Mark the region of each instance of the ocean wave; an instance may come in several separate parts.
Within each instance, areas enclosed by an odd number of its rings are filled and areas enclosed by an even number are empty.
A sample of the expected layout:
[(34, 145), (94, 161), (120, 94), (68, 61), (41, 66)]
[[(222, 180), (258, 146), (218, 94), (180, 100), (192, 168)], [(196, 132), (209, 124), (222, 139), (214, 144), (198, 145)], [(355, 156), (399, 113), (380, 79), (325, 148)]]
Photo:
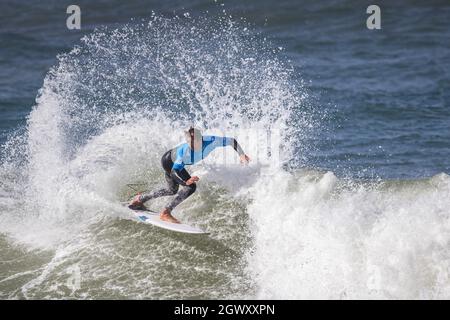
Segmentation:
[[(188, 17), (168, 19), (156, 17), (146, 23), (130, 24), (118, 29), (103, 28), (86, 37), (69, 53), (58, 56), (59, 62), (48, 74), (27, 123), (26, 132), (10, 138), (3, 147), (0, 170), (0, 213), (1, 251), (13, 258), (0, 279), (0, 295), (9, 298), (385, 298), (448, 298), (448, 207), (449, 177), (444, 174), (420, 181), (356, 181), (313, 169), (286, 169), (285, 163), (293, 161), (294, 150), (305, 150), (304, 139), (320, 127), (307, 107), (309, 95), (302, 85), (291, 77), (293, 70), (263, 38), (253, 33), (245, 22), (238, 22), (225, 15), (215, 20)], [(237, 166), (233, 150), (213, 154), (201, 165), (192, 167), (192, 173), (200, 176), (198, 191), (174, 212), (183, 221), (201, 226), (211, 232), (210, 238), (181, 235), (133, 222), (122, 204), (135, 192), (125, 185), (139, 182), (139, 188), (152, 189), (164, 182), (159, 162), (163, 152), (182, 141), (184, 128), (193, 123), (209, 133), (234, 134), (255, 161), (248, 167)], [(265, 133), (275, 129), (280, 133), (281, 158), (275, 163), (258, 162), (258, 146), (266, 136), (250, 134), (255, 127)], [(74, 271), (79, 270), (81, 286), (74, 290), (67, 285)], [(164, 198), (148, 204), (157, 211), (164, 205)]]

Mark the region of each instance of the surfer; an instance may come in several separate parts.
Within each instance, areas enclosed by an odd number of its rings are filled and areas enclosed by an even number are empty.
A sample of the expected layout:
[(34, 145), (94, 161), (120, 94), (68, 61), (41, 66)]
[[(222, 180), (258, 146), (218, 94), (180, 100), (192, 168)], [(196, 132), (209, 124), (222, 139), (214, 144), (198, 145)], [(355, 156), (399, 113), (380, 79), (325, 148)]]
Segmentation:
[[(191, 177), (184, 167), (187, 165), (192, 165), (202, 160), (217, 147), (232, 146), (239, 155), (241, 163), (247, 163), (251, 160), (244, 152), (240, 145), (234, 138), (214, 136), (203, 136), (200, 130), (191, 126), (188, 131), (185, 132), (186, 142), (164, 153), (161, 160), (162, 166), (165, 172), (165, 176), (168, 186), (159, 190), (147, 193), (135, 195), (128, 206), (132, 209), (145, 209), (144, 203), (149, 200), (163, 196), (178, 195), (160, 212), (160, 220), (176, 223), (180, 223), (171, 213), (174, 208), (196, 191), (196, 183), (200, 179), (196, 176)], [(178, 192), (179, 185), (184, 187)]]

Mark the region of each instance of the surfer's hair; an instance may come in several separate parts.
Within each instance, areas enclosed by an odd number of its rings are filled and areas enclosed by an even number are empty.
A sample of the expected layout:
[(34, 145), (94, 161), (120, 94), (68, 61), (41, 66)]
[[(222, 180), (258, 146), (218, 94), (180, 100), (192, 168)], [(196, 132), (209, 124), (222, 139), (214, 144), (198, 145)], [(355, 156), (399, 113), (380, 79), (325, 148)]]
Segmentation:
[(192, 126), (186, 131), (185, 130), (185, 134), (187, 142), (191, 144), (191, 146), (193, 146), (194, 140), (199, 140), (203, 137), (202, 136), (201, 130)]

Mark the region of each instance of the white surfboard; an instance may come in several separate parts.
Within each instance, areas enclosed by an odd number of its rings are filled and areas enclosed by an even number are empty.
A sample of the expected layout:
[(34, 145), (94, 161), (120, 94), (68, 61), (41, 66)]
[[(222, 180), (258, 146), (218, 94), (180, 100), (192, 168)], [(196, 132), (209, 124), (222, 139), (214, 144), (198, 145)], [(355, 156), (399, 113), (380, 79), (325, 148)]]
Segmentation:
[(210, 234), (199, 228), (191, 226), (186, 224), (180, 223), (181, 224), (164, 221), (159, 218), (159, 214), (151, 210), (135, 210), (128, 208), (133, 212), (133, 216), (140, 222), (153, 225), (158, 227), (177, 232), (193, 234)]

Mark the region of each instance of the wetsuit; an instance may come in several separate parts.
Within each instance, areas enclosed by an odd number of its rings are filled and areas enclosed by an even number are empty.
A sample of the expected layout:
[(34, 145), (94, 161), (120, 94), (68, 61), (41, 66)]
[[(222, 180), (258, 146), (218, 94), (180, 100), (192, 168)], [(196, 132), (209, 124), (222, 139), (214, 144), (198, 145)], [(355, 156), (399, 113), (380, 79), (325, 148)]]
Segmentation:
[[(161, 160), (162, 166), (165, 172), (165, 177), (168, 187), (155, 191), (149, 193), (145, 193), (140, 196), (140, 200), (144, 202), (157, 197), (173, 195), (178, 194), (165, 208), (172, 210), (179, 204), (196, 191), (196, 183), (186, 185), (186, 181), (191, 177), (184, 167), (187, 165), (192, 165), (202, 160), (217, 147), (232, 146), (240, 156), (244, 154), (242, 148), (234, 138), (214, 136), (202, 136), (202, 149), (194, 152), (186, 142), (164, 153)], [(178, 193), (179, 184), (184, 187)]]

